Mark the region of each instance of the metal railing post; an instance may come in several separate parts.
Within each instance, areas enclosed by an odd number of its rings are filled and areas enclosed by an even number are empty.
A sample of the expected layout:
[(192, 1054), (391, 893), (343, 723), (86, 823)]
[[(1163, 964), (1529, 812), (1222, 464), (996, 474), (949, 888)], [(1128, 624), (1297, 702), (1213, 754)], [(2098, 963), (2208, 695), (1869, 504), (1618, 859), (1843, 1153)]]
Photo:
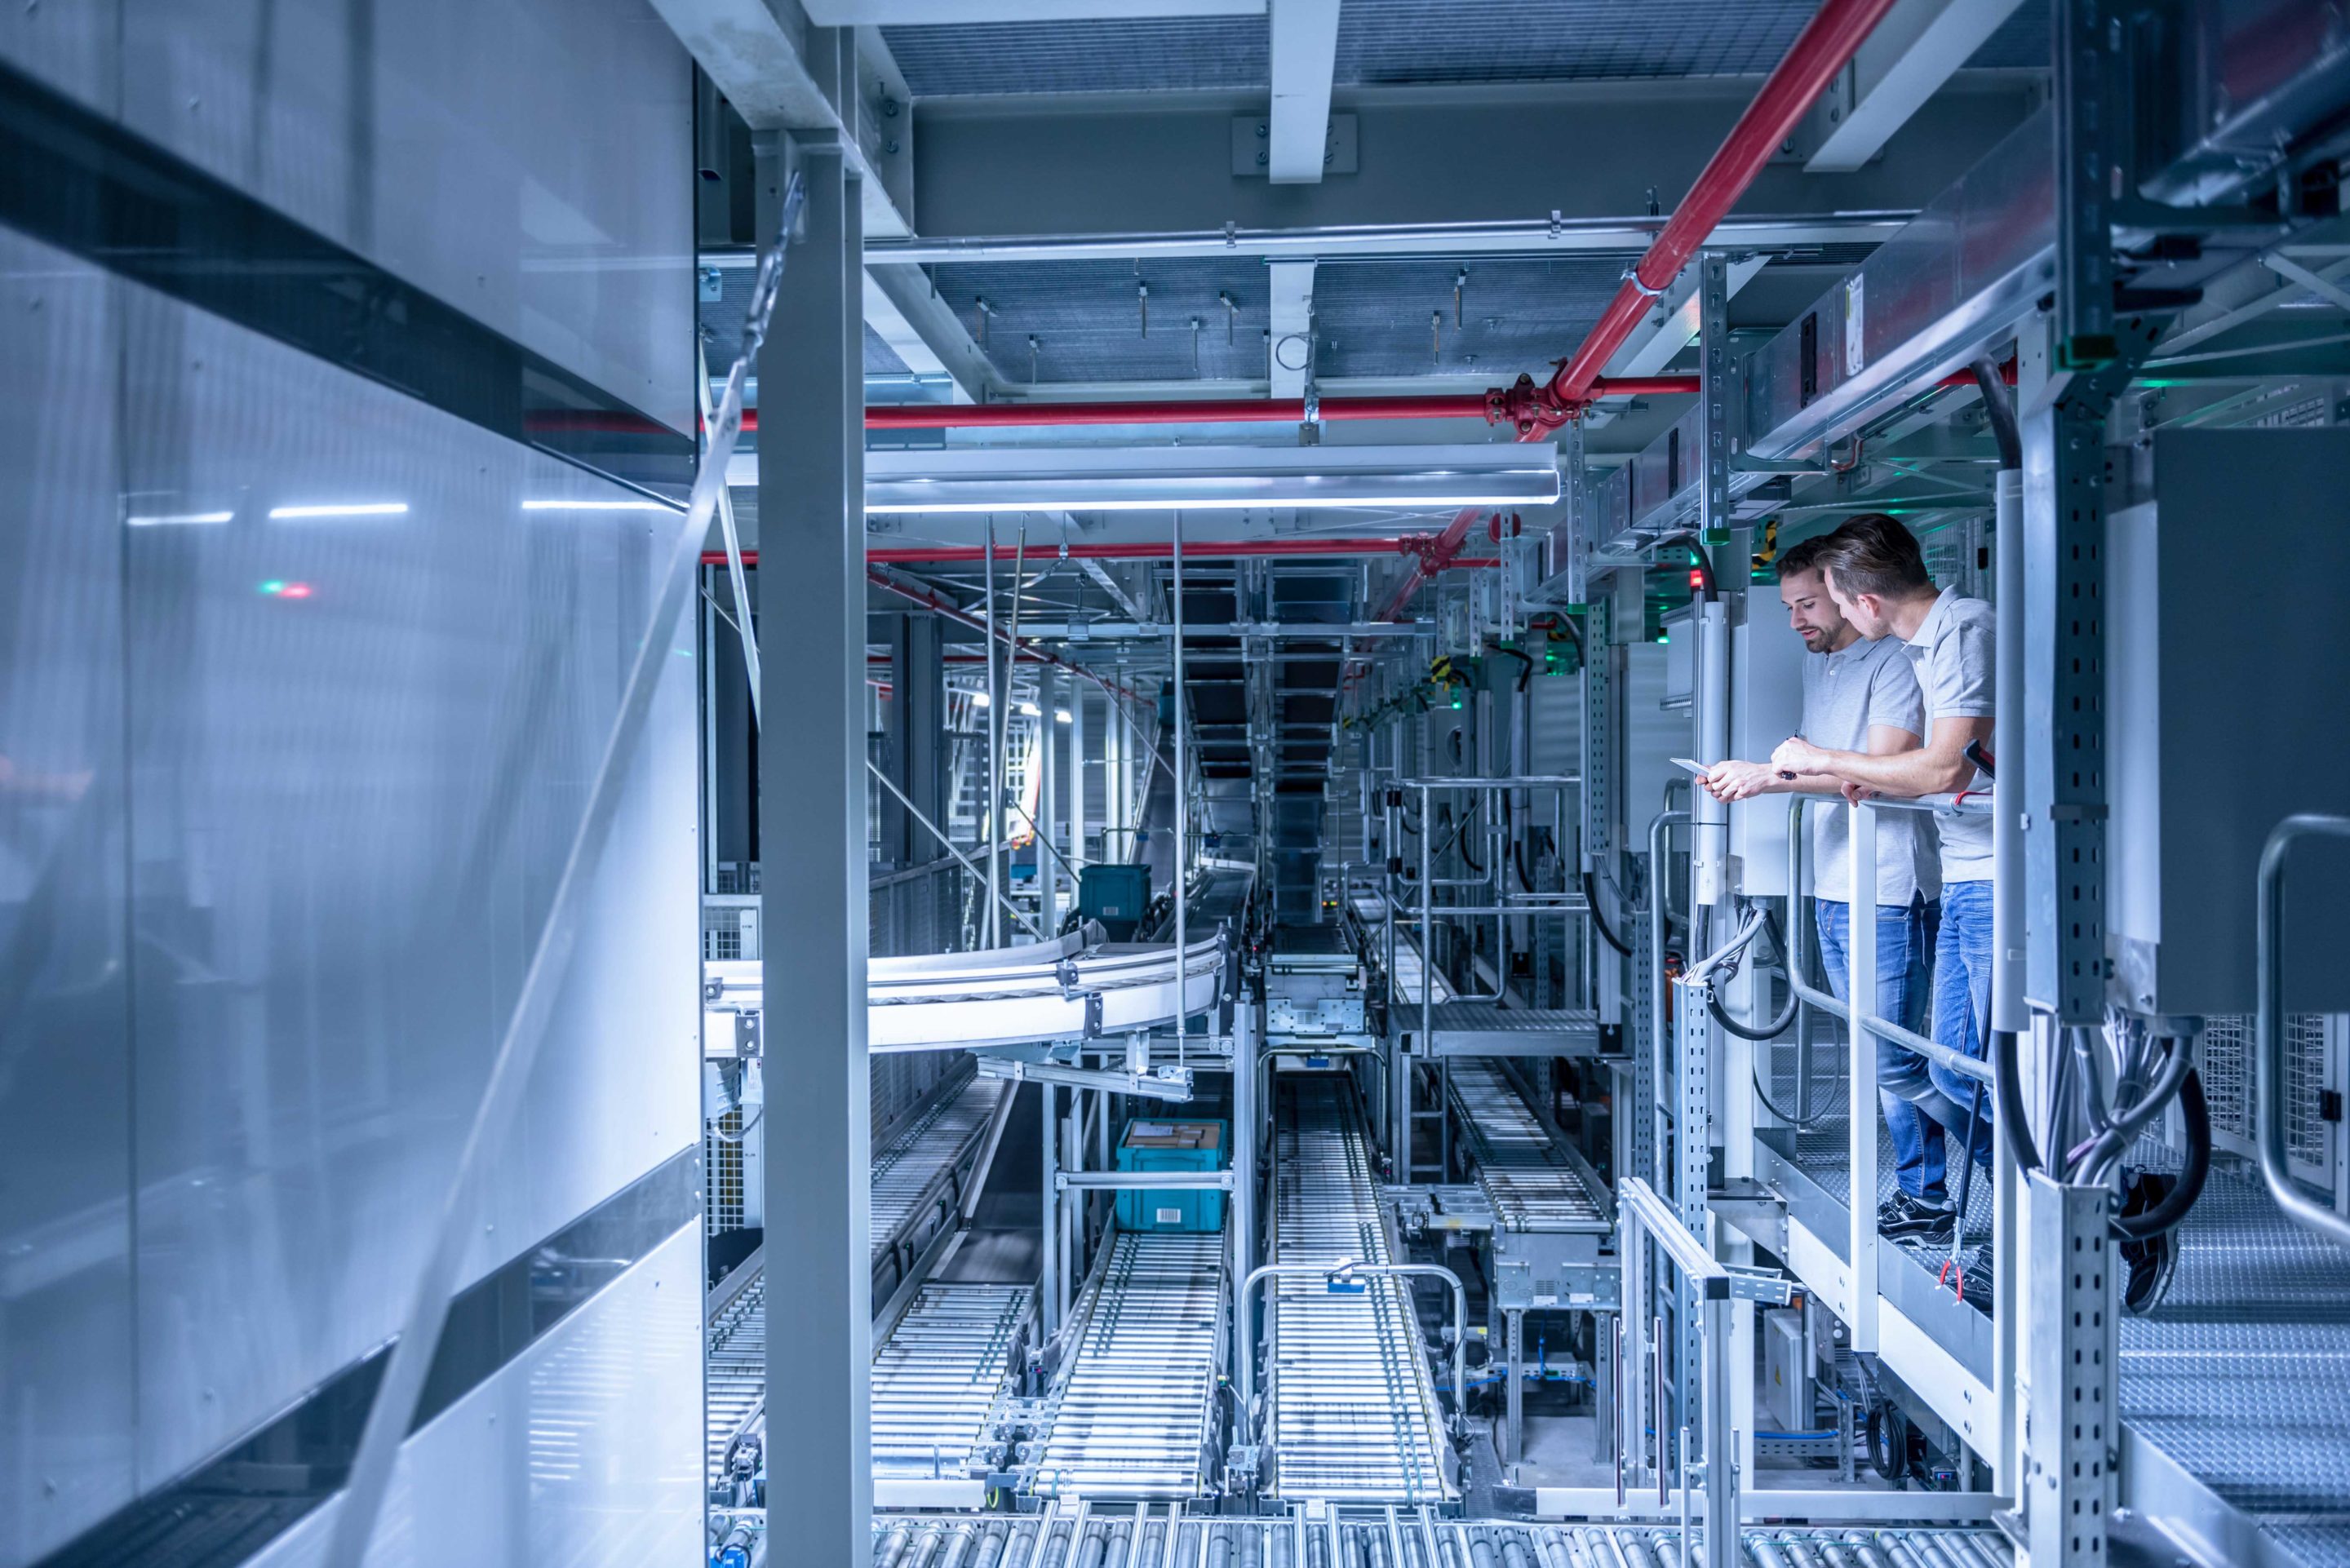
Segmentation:
[(1876, 904), (1877, 837), (1875, 812), (1866, 804), (1848, 805), (1847, 1034), (1848, 1042), (1849, 1257), (1852, 1272), (1852, 1349), (1874, 1354), (1877, 1349), (1877, 1230), (1876, 1220), (1878, 1183), (1877, 1048), (1870, 1026), (1877, 969)]

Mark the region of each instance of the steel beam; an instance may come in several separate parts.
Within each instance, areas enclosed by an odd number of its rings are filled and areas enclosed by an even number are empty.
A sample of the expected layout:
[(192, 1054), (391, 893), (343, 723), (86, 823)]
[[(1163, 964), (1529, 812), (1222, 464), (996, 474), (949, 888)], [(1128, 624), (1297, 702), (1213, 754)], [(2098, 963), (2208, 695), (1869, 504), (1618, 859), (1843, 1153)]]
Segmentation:
[(792, 252), (760, 369), (771, 420), (759, 451), (760, 506), (774, 535), (794, 540), (794, 569), (760, 575), (760, 593), (778, 597), (761, 618), (769, 647), (765, 711), (792, 716), (760, 733), (764, 995), (790, 998), (795, 1045), (769, 1058), (789, 1081), (770, 1096), (765, 1183), (769, 1255), (792, 1260), (792, 1289), (768, 1293), (767, 1408), (794, 1415), (769, 1427), (768, 1464), (806, 1503), (795, 1513), (795, 1550), (808, 1561), (850, 1562), (870, 1552), (870, 1432), (869, 1070), (866, 1031), (868, 919), (862, 435), (861, 184), (835, 135), (756, 137), (761, 229), (774, 224), (788, 166), (807, 182), (804, 237)]
[[(1232, 119), (1263, 111), (1256, 94), (1089, 96), (1059, 100), (935, 99), (920, 110), (922, 238), (889, 256), (906, 261), (1253, 254), (1289, 259), (1386, 254), (1640, 253), (1657, 232), (1650, 191), (1685, 191), (1749, 102), (1752, 81), (1725, 79), (1348, 89), (1336, 107), (1357, 119), (1360, 171), (1310, 186), (1233, 179), (1229, 156)], [(1880, 238), (1970, 168), (2027, 112), (2031, 88), (2004, 77), (1955, 84), (1927, 105), (1883, 158), (1831, 182), (1774, 162), (1706, 243), (1724, 248), (1775, 249), (1854, 238)], [(1638, 156), (1590, 159), (1562, 186), (1543, 157), (1492, 157), (1494, 148), (1636, 148)]]
[(1303, 398), (1313, 379), (1314, 357), (1313, 287), (1315, 266), (1314, 261), (1276, 261), (1267, 269), (1270, 289), (1268, 371), (1271, 396), (1275, 399)]
[(1898, 0), (1814, 111), (1828, 119), (1831, 128), (1804, 167), (1810, 172), (1846, 172), (1860, 169), (1882, 152), (1887, 141), (1947, 83), (2019, 5), (2021, 0)]
[(1271, 92), (1268, 174), (1274, 184), (1319, 183), (1323, 177), (1340, 5), (1338, 0), (1271, 0), (1269, 26)]

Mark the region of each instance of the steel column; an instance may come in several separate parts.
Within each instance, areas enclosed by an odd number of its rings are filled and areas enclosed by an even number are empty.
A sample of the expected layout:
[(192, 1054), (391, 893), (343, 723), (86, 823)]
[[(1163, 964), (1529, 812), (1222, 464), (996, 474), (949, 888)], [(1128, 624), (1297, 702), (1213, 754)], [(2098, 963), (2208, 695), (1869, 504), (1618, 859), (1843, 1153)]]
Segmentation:
[[(759, 592), (779, 602), (760, 618), (767, 640), (765, 709), (792, 717), (760, 734), (765, 995), (791, 998), (794, 1046), (775, 1059), (789, 1071), (791, 1092), (770, 1095), (765, 1185), (769, 1256), (792, 1259), (792, 1289), (767, 1293), (767, 1408), (794, 1415), (768, 1428), (768, 1463), (807, 1503), (795, 1516), (796, 1548), (808, 1561), (847, 1562), (870, 1552), (870, 1421), (869, 1083), (865, 998), (868, 936), (862, 377), (861, 183), (831, 135), (761, 134), (757, 199), (763, 232), (776, 215), (789, 164), (807, 183), (804, 232), (784, 279), (759, 372), (773, 425), (758, 451), (760, 511), (770, 535), (795, 541), (795, 569), (761, 574)], [(849, 33), (813, 33), (811, 46), (852, 59)]]
[(2108, 1459), (2120, 1441), (2116, 1427), (2114, 1254), (2108, 1240), (2109, 1195), (2105, 1188), (2063, 1185), (2035, 1172), (2030, 1186), (2032, 1247), (2030, 1361), (2034, 1407), (2028, 1444), (2028, 1547), (2033, 1568), (2095, 1568), (2106, 1562), (2106, 1540), (2115, 1491)]
[(1058, 673), (1048, 666), (1038, 672), (1038, 723), (1040, 737), (1037, 764), (1041, 773), (1037, 818), (1032, 825), (1036, 839), (1035, 853), (1042, 929), (1047, 941), (1058, 935), (1059, 920), (1057, 840), (1059, 766), (1056, 761), (1060, 743), (1056, 713), (1061, 693)]

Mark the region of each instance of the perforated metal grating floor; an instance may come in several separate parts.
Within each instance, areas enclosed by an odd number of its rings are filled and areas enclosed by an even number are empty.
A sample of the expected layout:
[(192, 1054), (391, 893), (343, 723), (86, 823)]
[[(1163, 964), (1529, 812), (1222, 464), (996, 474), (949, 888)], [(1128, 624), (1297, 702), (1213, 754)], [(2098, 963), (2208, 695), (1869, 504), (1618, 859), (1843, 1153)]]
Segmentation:
[(2231, 1504), (2250, 1513), (2281, 1515), (2271, 1533), (2293, 1536), (2297, 1549), (2311, 1564), (2350, 1564), (2350, 1254), (2287, 1220), (2262, 1189), (2242, 1176), (2216, 1172), (2179, 1232), (2180, 1260), (2171, 1288), (2151, 1314), (2120, 1322), (2121, 1412), (2127, 1424)]

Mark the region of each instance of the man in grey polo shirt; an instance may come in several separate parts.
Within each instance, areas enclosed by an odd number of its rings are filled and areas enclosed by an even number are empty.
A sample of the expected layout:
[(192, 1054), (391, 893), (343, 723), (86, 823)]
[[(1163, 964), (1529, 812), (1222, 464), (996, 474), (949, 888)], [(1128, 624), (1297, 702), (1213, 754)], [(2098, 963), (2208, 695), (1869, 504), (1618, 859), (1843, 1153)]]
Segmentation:
[[(1916, 748), (1924, 729), (1924, 707), (1916, 674), (1896, 641), (1866, 641), (1835, 607), (1822, 576), (1825, 541), (1812, 539), (1788, 547), (1778, 558), (1780, 596), (1810, 655), (1804, 662), (1802, 734), (1817, 746), (1886, 755)], [(1944, 1127), (1932, 1112), (1942, 1104), (1921, 1056), (1895, 1042), (1877, 1042), (1879, 1102), (1895, 1147), (1897, 1191), (1878, 1208), (1882, 1233), (1947, 1244), (1956, 1220), (1946, 1191)], [(1925, 908), (1918, 873), (1924, 823), (1914, 814), (1887, 814), (1879, 827), (1876, 872), (1877, 969), (1876, 1012), (1912, 1030), (1921, 1024), (1925, 998)], [(1837, 996), (1847, 994), (1851, 875), (1846, 812), (1839, 807), (1813, 812), (1814, 916), (1823, 966)], [(1708, 771), (1704, 787), (1725, 803), (1801, 790), (1833, 794), (1838, 786), (1827, 777), (1787, 779), (1768, 763), (1725, 760)]]
[[(1894, 755), (1872, 755), (1791, 739), (1774, 752), (1773, 764), (1804, 777), (1833, 778), (1854, 789), (1906, 796), (1990, 790), (1990, 783), (1965, 753), (1972, 742), (1991, 745), (1993, 737), (1995, 616), (1989, 603), (1934, 587), (1914, 536), (1891, 516), (1871, 513), (1848, 519), (1825, 540), (1825, 576), (1840, 612), (1863, 638), (1898, 639), (1916, 663), (1928, 726), (1921, 747)], [(1980, 1061), (1987, 1056), (1989, 998), (1993, 951), (1991, 823), (1986, 815), (1939, 813), (1942, 910), (1936, 950), (1932, 1036), (1939, 1044)], [(1976, 1081), (1937, 1064), (1929, 1072), (1946, 1104), (1934, 1111), (1986, 1169), (1991, 1158), (1992, 1115), (1987, 1095), (1974, 1116)]]

